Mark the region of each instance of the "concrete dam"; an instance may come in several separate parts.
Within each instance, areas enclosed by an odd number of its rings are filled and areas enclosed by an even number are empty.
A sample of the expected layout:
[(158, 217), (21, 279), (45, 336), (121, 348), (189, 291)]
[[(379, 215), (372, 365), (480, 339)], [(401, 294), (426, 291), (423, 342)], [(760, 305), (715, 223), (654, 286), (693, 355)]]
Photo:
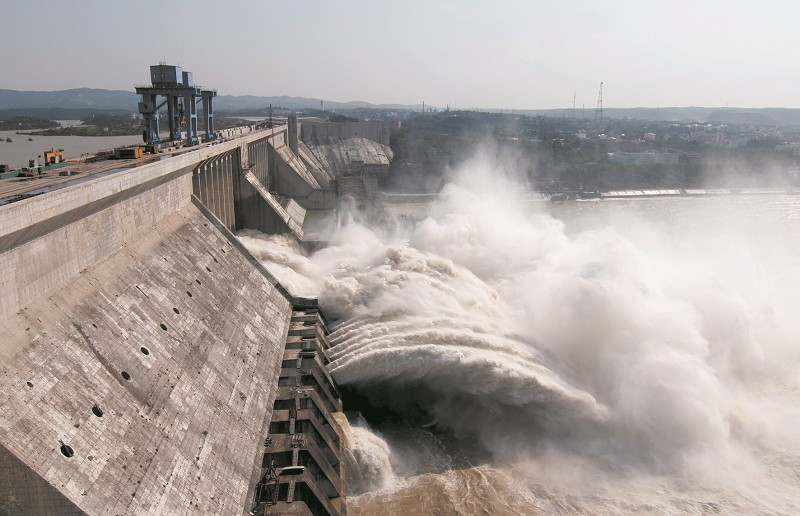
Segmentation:
[[(339, 152), (332, 148), (320, 153), (297, 136), (312, 130), (290, 117), (289, 125), (250, 131), (230, 139), (89, 180), (76, 181), (44, 194), (0, 206), (0, 335), (0, 514), (346, 514), (341, 428), (330, 415), (342, 407), (338, 391), (326, 368), (328, 343), (325, 319), (314, 299), (295, 298), (237, 241), (235, 232), (242, 229), (289, 234), (306, 246), (318, 246), (322, 238), (307, 222), (333, 216), (343, 186), (368, 198), (371, 184), (364, 158), (346, 163), (356, 173), (340, 178), (328, 165)], [(366, 153), (384, 153), (373, 165), (379, 167), (389, 149), (371, 138)], [(330, 127), (320, 127), (314, 134), (333, 134)], [(366, 124), (364, 132), (382, 131)]]

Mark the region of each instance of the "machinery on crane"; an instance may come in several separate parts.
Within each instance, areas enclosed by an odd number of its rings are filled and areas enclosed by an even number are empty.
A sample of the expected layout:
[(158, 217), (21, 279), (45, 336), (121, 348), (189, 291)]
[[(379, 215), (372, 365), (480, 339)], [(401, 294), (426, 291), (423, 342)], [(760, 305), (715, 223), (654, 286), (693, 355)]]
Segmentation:
[[(138, 105), (139, 113), (143, 115), (143, 138), (147, 151), (155, 153), (162, 146), (181, 146), (184, 142), (181, 132), (186, 131), (186, 145), (193, 146), (199, 144), (197, 113), (196, 103), (202, 101), (203, 114), (205, 123), (205, 142), (216, 139), (213, 124), (213, 99), (217, 94), (216, 90), (207, 90), (194, 85), (193, 74), (177, 66), (168, 65), (164, 62), (150, 67), (151, 85), (134, 87), (142, 99)], [(165, 104), (167, 108), (167, 116), (169, 124), (169, 137), (162, 143), (159, 128), (159, 111)], [(159, 105), (157, 97), (165, 97)]]

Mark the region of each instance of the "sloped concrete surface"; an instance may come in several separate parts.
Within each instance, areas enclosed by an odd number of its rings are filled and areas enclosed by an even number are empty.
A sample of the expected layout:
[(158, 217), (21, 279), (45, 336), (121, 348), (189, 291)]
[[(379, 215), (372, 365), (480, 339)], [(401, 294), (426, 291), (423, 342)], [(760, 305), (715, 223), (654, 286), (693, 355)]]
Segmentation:
[(321, 145), (313, 143), (307, 143), (308, 148), (323, 169), (334, 171), (336, 176), (356, 174), (365, 169), (372, 170), (387, 169), (394, 154), (389, 147), (362, 137), (354, 137), (328, 144)]
[[(270, 193), (263, 186), (251, 172), (246, 172), (243, 177), (257, 193), (262, 200), (271, 208), (274, 214), (298, 239), (302, 239), (303, 235), (302, 223), (305, 216), (305, 211), (297, 202), (292, 202), (290, 211), (283, 207), (279, 201)], [(287, 202), (287, 206), (291, 204)]]
[[(194, 205), (188, 204), (161, 220), (159, 224), (21, 310), (0, 321), (0, 390), (0, 444), (81, 510), (93, 514), (246, 514), (259, 471), (262, 446), (277, 388), (276, 382), (291, 312), (291, 304), (259, 269)], [(0, 492), (0, 512), (7, 507), (14, 492)], [(62, 443), (72, 452), (67, 458)]]
[(298, 145), (298, 155), (305, 164), (309, 171), (323, 188), (330, 188), (332, 182), (335, 178), (334, 174), (323, 166), (316, 157), (305, 142), (299, 140)]

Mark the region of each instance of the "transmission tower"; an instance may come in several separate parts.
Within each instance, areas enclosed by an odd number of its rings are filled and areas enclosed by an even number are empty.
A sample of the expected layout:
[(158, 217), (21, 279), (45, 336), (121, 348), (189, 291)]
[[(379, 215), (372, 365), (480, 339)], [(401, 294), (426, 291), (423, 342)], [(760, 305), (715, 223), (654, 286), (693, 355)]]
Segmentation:
[(576, 93), (574, 90), (573, 97), (572, 114), (572, 118), (574, 121), (575, 117), (576, 97)]
[(598, 127), (599, 132), (603, 132), (603, 112), (602, 108), (603, 100), (602, 96), (603, 92), (603, 82), (600, 82), (597, 104), (595, 115), (595, 123)]

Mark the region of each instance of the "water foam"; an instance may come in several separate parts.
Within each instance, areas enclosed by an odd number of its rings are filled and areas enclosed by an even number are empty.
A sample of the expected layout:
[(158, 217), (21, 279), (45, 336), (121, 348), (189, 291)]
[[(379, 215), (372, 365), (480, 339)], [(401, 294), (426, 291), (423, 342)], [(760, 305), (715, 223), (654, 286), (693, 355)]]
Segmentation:
[[(598, 489), (570, 510), (637, 512), (651, 502), (668, 510), (672, 492), (695, 489), (730, 510), (761, 505), (789, 513), (798, 492), (791, 479), (800, 473), (800, 440), (788, 424), (798, 413), (796, 372), (800, 329), (789, 307), (800, 306), (796, 291), (785, 287), (800, 284), (798, 269), (775, 269), (774, 253), (788, 254), (778, 246), (753, 247), (751, 238), (715, 224), (678, 232), (655, 221), (631, 217), (570, 234), (563, 222), (524, 203), (515, 186), (498, 179), (498, 172), (485, 163), (471, 164), (459, 179), (445, 188), (426, 219), (413, 226), (398, 226), (389, 231), (354, 223), (340, 226), (328, 247), (307, 258), (272, 237), (267, 242), (245, 241), (280, 279), (303, 295), (318, 295), (323, 309), (335, 320), (332, 372), (339, 383), (359, 390), (373, 402), (410, 416), (422, 412), (437, 429), (457, 438), (474, 438), (493, 455), (492, 465), (458, 468), (479, 476), (501, 465), (530, 480), (520, 496), (556, 504), (559, 496), (591, 481)], [(677, 494), (678, 512), (695, 512), (704, 501)], [(493, 473), (492, 490), (508, 484), (503, 475)], [(571, 485), (563, 471), (579, 471), (580, 482)], [(625, 509), (620, 500), (633, 496), (643, 503)], [(665, 494), (648, 499), (647, 488), (663, 488)], [(544, 481), (547, 471), (555, 481)]]

